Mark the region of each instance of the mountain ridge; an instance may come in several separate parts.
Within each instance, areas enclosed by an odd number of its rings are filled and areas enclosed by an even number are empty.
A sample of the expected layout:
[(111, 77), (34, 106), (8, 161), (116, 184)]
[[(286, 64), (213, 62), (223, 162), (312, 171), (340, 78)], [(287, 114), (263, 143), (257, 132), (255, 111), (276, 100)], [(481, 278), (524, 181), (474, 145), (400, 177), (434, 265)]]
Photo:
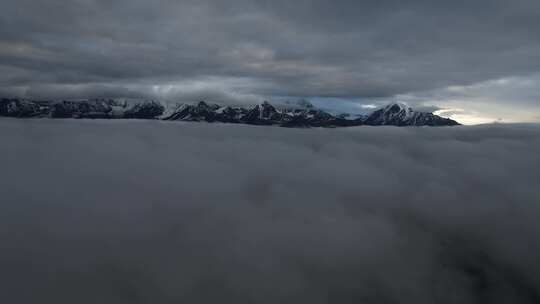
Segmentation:
[(170, 107), (166, 107), (158, 101), (150, 100), (132, 103), (120, 102), (110, 99), (102, 99), (71, 101), (36, 101), (21, 99), (5, 99), (0, 99), (0, 116), (20, 118), (46, 118), (103, 119), (156, 119), (170, 121), (214, 122), (257, 125), (273, 125), (293, 128), (326, 127), (378, 126), (384, 125), (393, 126), (451, 126), (460, 125), (456, 121), (430, 113), (414, 111), (411, 107), (403, 103), (393, 103), (374, 111), (370, 114), (359, 117), (348, 115), (333, 115), (306, 102), (292, 106), (276, 107), (267, 101), (250, 107), (241, 107), (225, 106), (201, 101), (195, 104), (177, 104)]

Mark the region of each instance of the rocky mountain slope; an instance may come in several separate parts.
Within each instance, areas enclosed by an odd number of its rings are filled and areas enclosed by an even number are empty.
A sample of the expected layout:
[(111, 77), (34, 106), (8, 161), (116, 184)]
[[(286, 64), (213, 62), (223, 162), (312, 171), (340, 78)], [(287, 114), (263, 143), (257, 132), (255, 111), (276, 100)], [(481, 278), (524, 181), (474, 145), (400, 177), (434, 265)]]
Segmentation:
[(267, 102), (251, 107), (239, 107), (223, 106), (201, 102), (194, 104), (179, 104), (167, 109), (161, 103), (154, 101), (147, 101), (131, 103), (104, 99), (93, 100), (44, 102), (18, 99), (0, 99), (0, 116), (23, 118), (36, 118), (40, 117), (59, 118), (92, 119), (160, 119), (170, 121), (218, 122), (257, 125), (275, 125), (285, 127), (344, 127), (365, 125), (376, 126), (381, 125), (404, 126), (452, 126), (460, 124), (450, 119), (440, 117), (431, 113), (417, 112), (403, 103), (394, 103), (375, 111), (369, 115), (360, 117), (342, 115), (336, 116), (315, 107), (309, 103), (289, 106), (276, 107)]
[(364, 119), (364, 124), (377, 126), (378, 125), (407, 126), (448, 126), (459, 125), (458, 123), (450, 119), (438, 116), (431, 113), (421, 112), (416, 112), (410, 107), (402, 103), (394, 103), (375, 111)]
[(131, 118), (138, 119), (155, 119), (162, 114), (164, 110), (164, 106), (157, 102), (153, 101), (147, 101), (135, 103), (118, 102), (113, 100), (103, 99), (75, 101), (33, 101), (17, 99), (0, 99), (0, 116), (23, 118), (46, 117), (52, 118), (103, 119), (127, 119)]

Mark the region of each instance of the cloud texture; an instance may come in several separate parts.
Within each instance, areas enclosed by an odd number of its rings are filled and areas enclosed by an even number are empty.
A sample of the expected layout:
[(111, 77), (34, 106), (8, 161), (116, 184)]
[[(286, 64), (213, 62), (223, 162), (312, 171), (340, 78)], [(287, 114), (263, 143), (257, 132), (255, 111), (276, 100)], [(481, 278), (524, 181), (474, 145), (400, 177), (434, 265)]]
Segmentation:
[(2, 173), (0, 177), (0, 301), (7, 303), (374, 303), (538, 303), (540, 299), (539, 233), (540, 198), (540, 128), (536, 125), (518, 125), (445, 128), (369, 128), (296, 130), (239, 126), (127, 121), (64, 121), (4, 119), (0, 121)]
[[(155, 1), (131, 0), (108, 1), (92, 0), (61, 1), (57, 0), (8, 0), (0, 2), (0, 92), (5, 95), (16, 95), (40, 98), (71, 98), (106, 95), (113, 97), (155, 97), (188, 101), (200, 99), (232, 99), (241, 102), (283, 97), (327, 97), (351, 100), (373, 98), (393, 98), (400, 94), (428, 91), (451, 86), (464, 86), (507, 77), (527, 77), (540, 71), (540, 3), (535, 0), (485, 0), (469, 1), (423, 0), (403, 1), (391, 0), (361, 1), (341, 0), (257, 1), (235, 0), (224, 2), (208, 0)], [(490, 103), (511, 105), (517, 101), (493, 99)], [(530, 110), (529, 104), (517, 104)]]

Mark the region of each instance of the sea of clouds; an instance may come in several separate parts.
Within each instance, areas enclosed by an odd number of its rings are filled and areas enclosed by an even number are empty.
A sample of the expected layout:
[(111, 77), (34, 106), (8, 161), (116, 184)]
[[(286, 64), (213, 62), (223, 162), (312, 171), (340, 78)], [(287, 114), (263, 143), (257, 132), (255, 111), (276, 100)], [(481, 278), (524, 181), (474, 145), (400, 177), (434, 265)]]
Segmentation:
[(407, 303), (540, 303), (540, 125), (491, 125), (471, 127), (433, 128), (362, 127), (346, 129), (291, 129), (228, 125), (130, 121), (20, 120), (0, 119), (0, 303)]

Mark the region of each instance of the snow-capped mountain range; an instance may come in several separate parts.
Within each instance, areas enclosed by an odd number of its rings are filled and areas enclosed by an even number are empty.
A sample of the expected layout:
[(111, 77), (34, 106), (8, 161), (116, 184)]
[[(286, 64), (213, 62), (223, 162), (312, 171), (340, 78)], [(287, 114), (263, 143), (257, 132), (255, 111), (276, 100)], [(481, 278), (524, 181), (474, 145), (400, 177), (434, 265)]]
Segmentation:
[(449, 126), (460, 125), (456, 121), (438, 116), (431, 113), (417, 112), (405, 104), (401, 103), (393, 103), (364, 116), (342, 115), (333, 115), (323, 110), (317, 108), (308, 102), (303, 102), (298, 104), (281, 106), (274, 106), (267, 102), (250, 107), (242, 107), (222, 106), (215, 104), (210, 104), (202, 101), (196, 104), (178, 104), (167, 107), (157, 101), (129, 102), (121, 102), (106, 99), (75, 101), (65, 101), (45, 102), (17, 99), (0, 99), (0, 116), (23, 118), (65, 118), (88, 119), (157, 119), (174, 121), (214, 122), (259, 125), (275, 125), (285, 127), (345, 127), (366, 125), (375, 126), (381, 125), (404, 126)]

